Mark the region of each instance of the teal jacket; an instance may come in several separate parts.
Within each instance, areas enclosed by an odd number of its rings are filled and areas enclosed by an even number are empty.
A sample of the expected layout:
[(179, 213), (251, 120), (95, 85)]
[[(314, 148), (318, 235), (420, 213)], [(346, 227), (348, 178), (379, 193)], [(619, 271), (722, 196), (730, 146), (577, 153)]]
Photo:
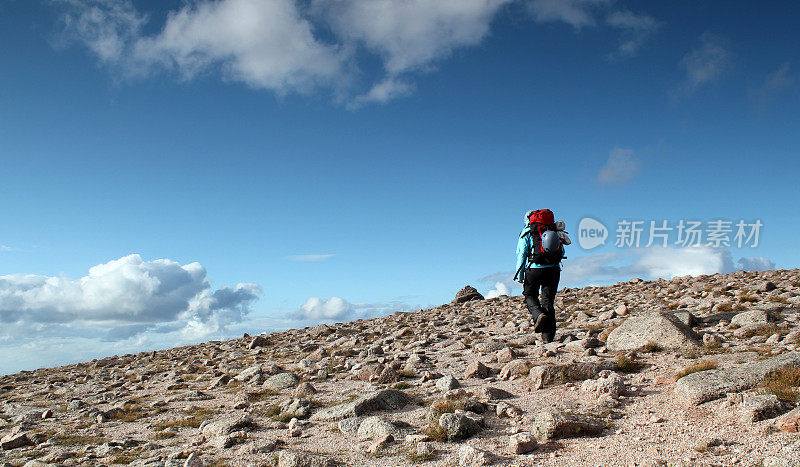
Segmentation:
[(527, 225), (522, 231), (519, 238), (516, 253), (517, 251), (516, 272), (513, 280), (521, 280), (525, 269), (530, 268), (539, 268), (558, 267), (558, 265), (541, 265), (534, 263), (527, 264), (528, 258), (533, 244), (531, 235), (529, 233), (530, 229)]

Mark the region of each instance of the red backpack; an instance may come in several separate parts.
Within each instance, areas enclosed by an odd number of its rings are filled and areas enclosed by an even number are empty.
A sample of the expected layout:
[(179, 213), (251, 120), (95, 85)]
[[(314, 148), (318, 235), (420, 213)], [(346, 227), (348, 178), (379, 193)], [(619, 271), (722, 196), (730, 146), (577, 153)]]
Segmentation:
[(555, 234), (556, 227), (555, 226), (554, 215), (552, 211), (548, 209), (540, 209), (532, 212), (529, 218), (530, 233), (533, 243), (529, 258), (529, 262), (539, 264), (558, 264), (561, 260), (565, 258), (562, 246), (555, 252), (545, 251), (542, 245), (542, 234), (547, 231), (553, 231), (549, 234)]
[(534, 224), (531, 228), (535, 227), (540, 236), (545, 230), (555, 230), (554, 222), (555, 223), (553, 211), (546, 209), (541, 209), (539, 210), (533, 211), (529, 217), (529, 224)]

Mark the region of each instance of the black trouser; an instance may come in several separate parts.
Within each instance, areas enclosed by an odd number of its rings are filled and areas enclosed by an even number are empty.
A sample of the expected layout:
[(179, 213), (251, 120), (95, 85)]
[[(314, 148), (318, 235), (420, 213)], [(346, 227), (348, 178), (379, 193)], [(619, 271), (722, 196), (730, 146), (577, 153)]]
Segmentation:
[[(545, 313), (549, 319), (542, 334), (542, 339), (546, 342), (551, 342), (555, 336), (556, 328), (556, 320), (554, 302), (560, 278), (560, 267), (547, 267), (545, 268), (530, 268), (525, 271), (523, 293), (527, 307), (534, 321), (537, 319), (540, 313)], [(539, 297), (539, 290), (541, 287), (541, 303)]]

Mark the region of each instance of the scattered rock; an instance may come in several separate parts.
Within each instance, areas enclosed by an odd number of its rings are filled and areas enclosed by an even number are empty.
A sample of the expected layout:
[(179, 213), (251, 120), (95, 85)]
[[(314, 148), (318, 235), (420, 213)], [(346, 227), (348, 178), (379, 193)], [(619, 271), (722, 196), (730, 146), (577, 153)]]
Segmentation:
[(491, 375), (491, 370), (485, 365), (481, 362), (476, 360), (472, 360), (467, 367), (464, 374), (464, 378), (476, 378), (485, 379)]
[(772, 318), (768, 312), (764, 310), (754, 309), (736, 314), (731, 320), (731, 325), (742, 327), (745, 327), (753, 325), (768, 325), (772, 320)]
[(322, 421), (331, 421), (340, 420), (344, 418), (361, 416), (380, 411), (397, 410), (407, 405), (410, 401), (410, 397), (400, 390), (386, 389), (362, 396), (353, 401), (326, 408), (317, 412), (311, 416), (311, 420)]
[(547, 386), (561, 384), (571, 381), (581, 381), (597, 377), (601, 371), (610, 369), (612, 365), (605, 362), (575, 362), (567, 364), (555, 364), (541, 365), (531, 368), (529, 377), (531, 381), (531, 385), (533, 389), (540, 389)]
[(753, 394), (744, 396), (743, 401), (739, 409), (739, 419), (741, 423), (750, 423), (776, 417), (781, 414), (787, 411), (791, 408), (788, 404), (780, 400), (773, 394)]
[(450, 375), (446, 375), (436, 381), (436, 387), (441, 391), (447, 391), (461, 387), (461, 386), (457, 379)]
[(484, 298), (474, 287), (467, 285), (457, 293), (452, 303), (463, 303), (468, 301), (477, 300), (484, 300)]
[(520, 359), (516, 359), (509, 362), (504, 365), (501, 370), (499, 376), (500, 380), (505, 380), (510, 379), (515, 376), (523, 376), (528, 374), (530, 368), (528, 362)]
[(458, 451), (458, 467), (474, 467), (491, 465), (493, 461), (493, 456), (488, 452), (469, 445), (462, 445)]
[(445, 431), (446, 435), (449, 440), (457, 440), (469, 438), (482, 430), (481, 426), (472, 418), (462, 414), (454, 413), (444, 413), (439, 418), (438, 422), (440, 427)]
[(581, 436), (591, 436), (600, 434), (603, 430), (604, 426), (603, 421), (594, 415), (578, 413), (560, 408), (550, 407), (538, 412), (532, 421), (532, 427), (535, 435), (540, 443), (555, 438), (559, 438)]
[(269, 341), (266, 336), (262, 335), (258, 335), (252, 339), (248, 346), (249, 349), (254, 349), (260, 347), (265, 347), (269, 345)]
[(767, 374), (787, 365), (800, 365), (800, 352), (789, 352), (784, 354), (764, 360), (747, 363), (722, 369), (712, 369), (689, 374), (679, 379), (675, 384), (674, 391), (676, 395), (690, 405), (696, 405), (722, 397), (727, 393), (738, 392), (755, 387), (762, 381)]
[(510, 436), (508, 443), (508, 451), (512, 454), (526, 454), (535, 451), (538, 447), (538, 443), (535, 437), (528, 433), (518, 433)]
[(19, 448), (33, 444), (25, 432), (16, 432), (18, 433), (12, 432), (5, 436), (0, 439), (0, 447), (4, 450), (10, 450)]
[(795, 433), (800, 432), (800, 407), (796, 407), (776, 420), (775, 424), (776, 428), (782, 431), (786, 432)]
[(592, 380), (587, 380), (582, 383), (581, 387), (581, 391), (590, 393), (597, 397), (606, 394), (613, 396), (617, 396), (621, 395), (624, 388), (624, 381), (621, 376), (613, 372), (605, 370), (599, 374), (599, 378)]
[(379, 440), (386, 438), (387, 436), (391, 436), (395, 439), (400, 439), (400, 430), (393, 424), (389, 421), (379, 416), (371, 416), (365, 418), (359, 425), (356, 433), (359, 439), (364, 440), (370, 439)]
[(335, 467), (336, 463), (331, 459), (325, 456), (305, 452), (285, 451), (281, 451), (278, 456), (277, 467)]
[(624, 351), (639, 350), (654, 344), (663, 349), (674, 349), (697, 348), (701, 345), (696, 334), (691, 329), (672, 314), (660, 312), (652, 312), (641, 316), (633, 316), (628, 318), (619, 326), (609, 333), (606, 340), (606, 347), (612, 351)]
[(290, 388), (295, 386), (301, 381), (295, 374), (286, 372), (277, 374), (270, 377), (265, 381), (264, 386), (266, 388), (274, 390), (280, 390)]

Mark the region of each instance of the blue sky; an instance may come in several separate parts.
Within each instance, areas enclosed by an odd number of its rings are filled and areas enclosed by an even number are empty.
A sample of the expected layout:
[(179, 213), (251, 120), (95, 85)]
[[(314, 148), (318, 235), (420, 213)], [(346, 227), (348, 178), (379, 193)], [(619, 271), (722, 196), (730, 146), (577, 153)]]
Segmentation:
[[(664, 4), (603, 0), (313, 1), (265, 0), (130, 1), (126, 0), (4, 0), (0, 6), (0, 213), (0, 321), (0, 357), (26, 349), (26, 358), (0, 365), (3, 372), (289, 326), (375, 315), (447, 302), (466, 283), (488, 291), (520, 293), (509, 279), (524, 211), (549, 206), (576, 240), (578, 220), (589, 215), (609, 227), (609, 242), (590, 251), (569, 247), (562, 285), (609, 283), (636, 275), (650, 277), (731, 271), (735, 268), (798, 267), (800, 254), (793, 246), (797, 228), (798, 125), (800, 114), (800, 48), (795, 23), (800, 7), (796, 2), (671, 2)], [(614, 229), (618, 220), (761, 220), (758, 248), (630, 249), (614, 247)]]

